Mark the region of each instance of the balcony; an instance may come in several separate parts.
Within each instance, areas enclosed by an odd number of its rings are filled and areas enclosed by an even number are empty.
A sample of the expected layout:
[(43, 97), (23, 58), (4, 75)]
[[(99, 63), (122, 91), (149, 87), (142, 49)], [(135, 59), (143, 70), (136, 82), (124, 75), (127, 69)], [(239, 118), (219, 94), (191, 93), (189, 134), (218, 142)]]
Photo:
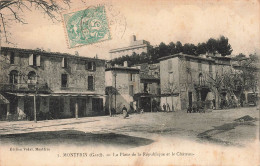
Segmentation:
[(19, 83), (15, 84), (0, 84), (0, 91), (5, 92), (18, 92), (33, 93), (37, 92), (37, 93), (41, 92), (39, 93), (49, 93), (51, 92), (50, 88), (49, 88), (47, 83), (43, 84), (37, 84), (39, 83), (34, 84), (28, 83)]

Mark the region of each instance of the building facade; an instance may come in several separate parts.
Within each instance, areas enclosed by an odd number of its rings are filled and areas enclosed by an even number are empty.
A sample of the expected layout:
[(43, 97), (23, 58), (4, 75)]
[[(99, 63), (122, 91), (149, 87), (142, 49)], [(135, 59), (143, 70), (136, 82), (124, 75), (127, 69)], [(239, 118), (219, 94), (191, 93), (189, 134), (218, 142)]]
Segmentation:
[(41, 50), (19, 49), (17, 48), (1, 47), (0, 74), (0, 105), (1, 119), (26, 119), (33, 120), (36, 112), (36, 119), (52, 119), (65, 118), (80, 117), (96, 115), (100, 115), (104, 113), (105, 95), (105, 60), (84, 57), (68, 54), (52, 52), (48, 52)]
[(140, 88), (139, 86), (140, 91), (139, 92), (135, 94), (135, 99), (137, 102), (137, 108), (142, 109), (146, 112), (148, 112), (159, 111), (160, 95), (160, 65), (159, 63), (153, 64), (144, 63), (144, 64), (134, 66), (140, 69)]
[(130, 42), (129, 46), (120, 48), (112, 49), (109, 51), (110, 55), (111, 60), (112, 59), (128, 55), (130, 56), (135, 52), (136, 54), (147, 53), (150, 47), (150, 45), (148, 41), (142, 40), (136, 40), (136, 36), (134, 35), (130, 37)]
[(189, 107), (193, 107), (194, 102), (203, 101), (214, 101), (219, 102), (218, 96), (212, 85), (213, 85), (216, 77), (216, 73), (221, 76), (226, 71), (231, 69), (230, 62), (230, 58), (216, 57), (196, 56), (188, 55), (180, 53), (180, 54), (171, 55), (166, 57), (160, 58), (160, 70), (161, 92), (161, 106), (164, 104), (169, 105), (170, 110), (185, 110)]
[(139, 89), (139, 85), (140, 81), (139, 72), (140, 70), (136, 68), (127, 67), (127, 63), (125, 66), (113, 66), (106, 68), (105, 76), (106, 82), (106, 94), (107, 92), (106, 109), (108, 110), (115, 109), (117, 113), (120, 113), (123, 107), (124, 104), (128, 110), (132, 111), (136, 110), (136, 103), (134, 99), (134, 94), (138, 93), (140, 91)]

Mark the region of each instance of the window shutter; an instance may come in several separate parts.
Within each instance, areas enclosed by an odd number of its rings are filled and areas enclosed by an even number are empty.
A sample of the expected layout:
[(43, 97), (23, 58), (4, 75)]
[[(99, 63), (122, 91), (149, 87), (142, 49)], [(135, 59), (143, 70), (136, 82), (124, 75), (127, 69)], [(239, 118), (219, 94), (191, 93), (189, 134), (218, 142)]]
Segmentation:
[(33, 66), (33, 54), (30, 54), (29, 57), (29, 65), (32, 66)]
[(38, 66), (42, 66), (40, 64), (40, 60), (41, 56), (39, 55), (37, 55), (36, 58), (36, 65)]
[(65, 67), (65, 58), (62, 58), (62, 62), (61, 66), (64, 67)]

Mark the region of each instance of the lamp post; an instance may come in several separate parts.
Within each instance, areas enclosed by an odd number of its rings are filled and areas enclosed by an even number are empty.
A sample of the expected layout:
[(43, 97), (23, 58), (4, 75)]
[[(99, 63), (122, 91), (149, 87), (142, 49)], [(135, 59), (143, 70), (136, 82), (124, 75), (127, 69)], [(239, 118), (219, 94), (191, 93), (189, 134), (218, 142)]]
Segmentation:
[(38, 80), (38, 76), (36, 73), (36, 81), (35, 88), (34, 101), (34, 122), (37, 123), (37, 116), (36, 103), (36, 98), (37, 90)]
[(115, 71), (114, 74), (113, 74), (115, 78), (115, 111), (116, 109), (116, 92), (117, 94), (116, 85), (116, 79), (117, 73)]

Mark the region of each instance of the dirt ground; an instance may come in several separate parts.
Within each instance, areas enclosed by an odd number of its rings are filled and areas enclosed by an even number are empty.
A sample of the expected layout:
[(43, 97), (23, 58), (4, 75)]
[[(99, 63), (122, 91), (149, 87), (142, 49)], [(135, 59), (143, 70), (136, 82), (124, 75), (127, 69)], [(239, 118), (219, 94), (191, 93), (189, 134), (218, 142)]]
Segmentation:
[[(21, 153), (24, 155), (35, 155), (35, 147), (48, 148), (51, 153), (40, 152), (43, 158), (52, 157), (54, 161), (58, 161), (56, 155), (65, 155), (60, 162), (64, 159), (74, 166), (79, 160), (67, 160), (67, 156), (71, 152), (83, 153), (84, 152), (98, 152), (104, 155), (102, 159), (98, 160), (90, 158), (84, 158), (83, 160), (94, 165), (101, 165), (105, 162), (114, 163), (111, 165), (121, 165), (120, 160), (128, 161), (129, 165), (167, 165), (171, 164), (184, 165), (257, 165), (259, 162), (259, 136), (259, 110), (255, 107), (221, 110), (213, 110), (212, 112), (200, 113), (172, 112), (158, 112), (138, 114), (132, 114), (125, 120), (121, 114), (114, 117), (105, 116), (99, 117), (88, 117), (76, 119), (66, 119), (42, 121), (35, 123), (31, 121), (5, 122), (0, 122), (0, 140), (1, 148), (0, 153), (12, 156), (21, 157), (19, 150), (14, 152), (9, 148), (17, 148), (32, 147), (33, 152)], [(115, 158), (104, 157), (106, 154), (113, 157), (114, 153), (122, 153), (119, 160)], [(124, 153), (135, 153), (140, 152), (141, 157), (136, 156), (132, 158)], [(173, 156), (165, 156), (162, 160), (158, 160), (158, 156), (167, 152)], [(47, 159), (43, 165), (53, 165)], [(0, 162), (8, 164), (9, 160), (0, 160)]]

